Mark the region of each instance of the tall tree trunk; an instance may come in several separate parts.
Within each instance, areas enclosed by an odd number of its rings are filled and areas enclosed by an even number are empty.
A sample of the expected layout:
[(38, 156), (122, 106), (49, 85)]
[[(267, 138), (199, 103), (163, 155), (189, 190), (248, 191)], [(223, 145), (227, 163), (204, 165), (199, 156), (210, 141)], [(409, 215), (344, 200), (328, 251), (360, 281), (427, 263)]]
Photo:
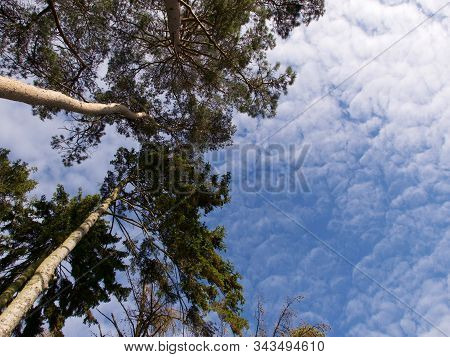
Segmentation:
[(165, 4), (167, 15), (168, 23), (168, 27), (170, 35), (175, 51), (178, 52), (181, 40), (181, 11), (180, 4), (179, 0), (165, 0)]
[(7, 305), (11, 300), (13, 296), (17, 293), (34, 274), (36, 270), (39, 266), (45, 259), (48, 255), (49, 251), (47, 249), (39, 258), (28, 266), (0, 295), (0, 310), (7, 306)]
[(56, 91), (43, 89), (35, 86), (23, 83), (21, 81), (6, 77), (0, 75), (0, 98), (21, 102), (32, 105), (41, 105), (78, 113), (92, 115), (119, 114), (130, 120), (141, 120), (145, 118), (150, 119), (148, 114), (141, 112), (137, 113), (132, 111), (122, 104), (114, 103), (105, 104), (97, 103), (89, 103), (77, 100), (61, 93)]
[(121, 182), (112, 192), (108, 198), (104, 200), (99, 208), (92, 212), (82, 224), (74, 231), (70, 234), (68, 238), (43, 261), (36, 270), (35, 273), (22, 290), (0, 316), (0, 337), (10, 336), (27, 312), (32, 308), (35, 302), (43, 291), (47, 289), (59, 264), (69, 255), (84, 236), (88, 233), (90, 229), (97, 221), (109, 208), (112, 203), (117, 199), (119, 194), (127, 182)]

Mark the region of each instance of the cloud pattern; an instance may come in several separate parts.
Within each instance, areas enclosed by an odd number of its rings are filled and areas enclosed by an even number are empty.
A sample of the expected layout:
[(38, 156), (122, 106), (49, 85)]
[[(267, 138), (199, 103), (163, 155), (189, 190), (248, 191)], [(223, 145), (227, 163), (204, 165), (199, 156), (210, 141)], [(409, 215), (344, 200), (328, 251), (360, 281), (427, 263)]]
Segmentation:
[[(286, 295), (302, 294), (307, 298), (300, 307), (305, 319), (330, 322), (333, 335), (439, 336), (450, 333), (449, 257), (450, 159), (450, 92), (448, 59), (450, 55), (449, 22), (450, 6), (444, 8), (387, 51), (383, 51), (447, 3), (440, 1), (363, 1), (348, 0), (339, 2), (328, 1), (327, 16), (305, 29), (296, 31), (291, 39), (277, 47), (271, 55), (273, 59), (294, 66), (299, 74), (297, 82), (280, 106), (277, 120), (254, 123), (242, 116), (237, 119), (238, 143), (295, 143), (300, 146), (308, 142), (312, 146), (303, 170), (313, 193), (265, 195), (278, 209), (256, 195), (245, 193), (236, 185), (232, 204), (216, 216), (215, 224), (225, 217), (230, 237), (230, 255), (242, 272), (247, 290), (249, 310), (254, 309), (257, 296), (262, 295), (267, 302), (273, 318)], [(346, 258), (339, 257), (277, 209), (282, 210)]]
[[(271, 59), (294, 67), (298, 74), (298, 79), (280, 105), (277, 119), (257, 121), (238, 114), (235, 119), (238, 130), (234, 140), (238, 146), (251, 143), (264, 147), (274, 144), (312, 145), (302, 169), (312, 192), (249, 193), (242, 190), (239, 157), (233, 159), (233, 202), (208, 218), (209, 224), (224, 224), (228, 233), (228, 255), (242, 274), (247, 298), (246, 316), (252, 318), (258, 296), (262, 297), (267, 306), (267, 323), (274, 319), (286, 296), (301, 294), (306, 298), (300, 305), (302, 319), (314, 322), (328, 322), (332, 327), (331, 334), (339, 336), (437, 336), (450, 333), (450, 117), (450, 76), (449, 5), (382, 54), (378, 55), (445, 4), (443, 0), (345, 0), (339, 1), (329, 0), (325, 17), (306, 28), (296, 30), (289, 40), (281, 43), (270, 55)], [(73, 192), (80, 186), (90, 192), (96, 192), (115, 149), (126, 142), (111, 132), (91, 160), (70, 169), (62, 168), (59, 156), (49, 148), (49, 139), (61, 125), (61, 121), (42, 123), (36, 118), (30, 118), (29, 108), (2, 101), (0, 107), (1, 123), (0, 144), (13, 150), (13, 157), (20, 157), (39, 168), (40, 186), (37, 193), (52, 193), (55, 183), (62, 182)], [(83, 335), (79, 322), (70, 321), (65, 329), (68, 335)], [(274, 167), (282, 171), (290, 162), (274, 157)], [(216, 162), (218, 170), (225, 168)]]

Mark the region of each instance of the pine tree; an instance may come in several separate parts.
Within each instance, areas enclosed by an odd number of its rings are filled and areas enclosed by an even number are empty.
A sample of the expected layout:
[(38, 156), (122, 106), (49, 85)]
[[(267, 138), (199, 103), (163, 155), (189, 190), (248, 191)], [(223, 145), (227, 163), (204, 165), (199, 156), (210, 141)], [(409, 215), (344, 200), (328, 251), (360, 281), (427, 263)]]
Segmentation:
[(32, 190), (36, 186), (36, 182), (28, 177), (33, 169), (30, 169), (27, 164), (19, 160), (11, 162), (8, 157), (10, 151), (0, 147), (0, 220), (2, 229), (12, 223), (16, 214), (21, 210), (23, 203), (26, 198), (26, 194)]
[[(229, 201), (229, 175), (219, 176), (211, 174), (211, 169), (196, 152), (189, 147), (177, 148), (148, 144), (138, 152), (123, 150), (119, 151), (114, 162), (115, 170), (110, 172), (103, 188), (106, 193), (121, 180), (132, 162), (137, 171), (131, 183), (132, 188), (123, 192), (121, 199), (113, 209), (121, 230), (126, 240), (126, 245), (131, 257), (131, 268), (139, 285), (152, 286), (154, 291), (171, 309), (179, 311), (179, 320), (195, 335), (212, 335), (216, 328), (206, 321), (208, 313), (213, 312), (223, 320), (235, 334), (241, 334), (247, 323), (240, 315), (244, 300), (238, 274), (234, 270), (232, 264), (221, 256), (225, 248), (223, 227), (208, 228), (202, 218), (217, 207), (221, 207)], [(120, 222), (121, 217), (129, 227), (136, 228), (143, 233), (143, 238), (134, 241), (126, 226)]]
[[(302, 1), (300, 5), (294, 0), (213, 0), (191, 1), (154, 0), (32, 1), (4, 0), (0, 5), (0, 97), (33, 105), (34, 112), (43, 119), (52, 117), (61, 110), (67, 111), (68, 133), (53, 138), (52, 146), (62, 152), (65, 165), (87, 159), (89, 149), (99, 144), (107, 125), (115, 125), (119, 133), (134, 137), (146, 152), (192, 144), (197, 148), (195, 152), (188, 151), (187, 172), (181, 169), (186, 164), (182, 159), (176, 160), (176, 172), (186, 174), (189, 179), (187, 187), (180, 178), (168, 181), (177, 188), (174, 192), (158, 180), (141, 178), (136, 172), (140, 154), (119, 152), (116, 170), (124, 177), (109, 176), (99, 206), (77, 218), (81, 224), (67, 236), (50, 238), (61, 243), (45, 258), (43, 253), (27, 263), (16, 277), (26, 282), (22, 290), (0, 316), (0, 335), (9, 334), (48, 287), (64, 259), (75, 252), (96, 225), (102, 226), (104, 214), (114, 206), (114, 219), (130, 223), (129, 210), (121, 200), (129, 196), (140, 203), (143, 216), (139, 228), (155, 235), (177, 261), (164, 267), (180, 278), (174, 286), (183, 291), (182, 299), (188, 308), (185, 317), (193, 330), (205, 332), (205, 315), (212, 310), (231, 326), (234, 333), (240, 333), (245, 324), (239, 315), (242, 298), (238, 277), (230, 263), (221, 258), (220, 253), (223, 249), (223, 233), (220, 229), (211, 231), (200, 222), (201, 211), (206, 212), (224, 203), (229, 179), (211, 176), (196, 154), (229, 144), (234, 130), (231, 120), (232, 113), (236, 110), (254, 117), (274, 116), (280, 97), (293, 82), (295, 75), (292, 69), (269, 63), (266, 53), (276, 45), (277, 35), (285, 39), (296, 26), (309, 23), (323, 14), (323, 0)], [(154, 261), (133, 257), (135, 268), (142, 272)], [(181, 188), (193, 188), (195, 200), (175, 194)], [(169, 297), (174, 287), (166, 282), (157, 288)], [(147, 253), (152, 240), (147, 235), (138, 250)], [(13, 76), (34, 81), (34, 85), (25, 84)], [(61, 322), (54, 322), (55, 331), (60, 331)], [(164, 191), (151, 191), (155, 184)], [(27, 279), (37, 264), (35, 275)], [(156, 234), (151, 228), (158, 222)], [(171, 211), (173, 204), (182, 208)], [(155, 209), (160, 216), (153, 216)]]
[(37, 87), (58, 92), (40, 94), (38, 89), (11, 90), (12, 85), (19, 89), (21, 83), (11, 84), (12, 78), (0, 77), (0, 97), (32, 104), (42, 118), (50, 117), (60, 109), (71, 111), (68, 133), (54, 138), (53, 146), (62, 151), (67, 165), (87, 158), (87, 149), (100, 143), (106, 125), (115, 124), (120, 133), (133, 136), (140, 141), (193, 143), (206, 150), (219, 147), (230, 142), (234, 129), (230, 119), (235, 110), (257, 117), (274, 116), (281, 93), (285, 93), (296, 76), (292, 69), (269, 63), (266, 53), (276, 45), (277, 35), (286, 38), (296, 26), (308, 24), (324, 13), (324, 0), (206, 0), (198, 1), (176, 0), (117, 0), (75, 1), (59, 0), (35, 1), (24, 3), (17, 0), (5, 0), (0, 6), (0, 74), (32, 79)]

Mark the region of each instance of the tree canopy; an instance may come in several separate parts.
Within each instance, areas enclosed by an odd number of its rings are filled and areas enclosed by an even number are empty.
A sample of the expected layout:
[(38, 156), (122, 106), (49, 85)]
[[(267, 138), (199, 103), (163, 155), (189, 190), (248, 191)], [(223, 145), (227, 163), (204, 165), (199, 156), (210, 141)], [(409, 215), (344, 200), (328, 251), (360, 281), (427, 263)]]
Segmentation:
[(0, 221), (2, 222), (3, 226), (9, 224), (13, 221), (15, 212), (21, 208), (23, 202), (26, 198), (26, 194), (36, 186), (36, 182), (28, 177), (32, 169), (29, 168), (27, 164), (19, 160), (12, 162), (8, 159), (9, 151), (0, 147)]
[[(242, 288), (238, 281), (240, 277), (230, 262), (221, 257), (225, 248), (223, 227), (208, 228), (203, 221), (203, 216), (228, 201), (229, 175), (222, 176), (212, 175), (208, 166), (192, 151), (149, 145), (139, 151), (120, 149), (113, 162), (114, 170), (109, 173), (102, 190), (105, 195), (120, 181), (127, 180), (127, 185), (110, 209), (111, 224), (103, 217), (92, 227), (57, 271), (53, 281), (15, 333), (19, 335), (37, 335), (47, 329), (53, 335), (60, 335), (66, 319), (75, 316), (84, 317), (87, 323), (96, 323), (93, 309), (113, 298), (124, 304), (130, 292), (137, 298), (134, 286), (152, 287), (153, 294), (168, 308), (178, 311), (177, 320), (194, 335), (213, 335), (217, 328), (206, 319), (209, 313), (213, 312), (229, 325), (234, 334), (240, 334), (247, 325), (245, 320), (240, 316), (243, 302)], [(0, 311), (33, 273), (38, 264), (70, 234), (101, 201), (101, 195), (83, 196), (81, 192), (72, 199), (60, 185), (50, 201), (44, 197), (28, 200), (24, 198), (14, 211), (14, 220), (4, 221), (0, 243), (0, 303)], [(26, 173), (14, 184), (10, 184), (5, 194), (17, 193), (23, 183), (29, 181), (27, 165), (19, 162), (10, 163), (6, 155), (0, 173), (0, 178), (7, 177), (3, 173), (17, 166)], [(148, 334), (161, 320), (149, 319), (145, 331), (141, 325), (142, 335)], [(9, 289), (7, 299), (3, 293)], [(23, 194), (29, 193), (31, 186)]]
[[(205, 319), (210, 312), (214, 312), (229, 325), (235, 334), (240, 334), (247, 323), (240, 315), (243, 301), (242, 288), (239, 282), (240, 275), (235, 272), (232, 264), (221, 256), (225, 248), (223, 227), (209, 228), (203, 221), (202, 217), (216, 208), (224, 205), (229, 199), (229, 175), (219, 176), (211, 173), (211, 169), (191, 147), (178, 148), (151, 144), (143, 147), (140, 152), (124, 149), (119, 151), (114, 162), (114, 170), (110, 172), (103, 188), (107, 192), (125, 177), (130, 177), (129, 188), (124, 190), (117, 205), (112, 209), (126, 241), (125, 245), (131, 256), (131, 270), (137, 273), (139, 285), (151, 285), (160, 297), (166, 299), (165, 303), (176, 307), (180, 314), (182, 323), (187, 326), (194, 335), (212, 335), (216, 329)], [(133, 227), (139, 229), (144, 235), (138, 239), (133, 241), (132, 235), (128, 230)], [(119, 221), (123, 217), (127, 227)]]
[[(51, 286), (44, 294), (16, 332), (20, 335), (36, 335), (42, 332), (45, 325), (55, 335), (60, 334), (65, 320), (72, 316), (86, 316), (90, 309), (103, 302), (109, 301), (111, 295), (125, 297), (129, 291), (117, 282), (116, 273), (125, 270), (124, 260), (126, 253), (118, 250), (116, 246), (120, 239), (117, 235), (111, 233), (109, 223), (102, 218), (89, 232), (66, 262), (60, 267)], [(69, 234), (100, 201), (100, 195), (90, 195), (83, 197), (81, 192), (71, 199), (62, 186), (58, 186), (52, 198), (48, 201), (45, 196), (38, 199), (30, 199), (24, 196), (19, 204), (14, 207), (13, 220), (4, 215), (0, 223), (1, 227), (0, 252), (0, 311), (13, 296), (22, 286), (13, 286), (23, 274), (32, 275), (38, 264)], [(5, 154), (0, 170), (0, 186), (8, 185), (3, 193), (11, 195), (24, 190), (21, 194), (26, 195), (33, 188), (34, 182), (29, 179), (27, 166), (21, 162), (19, 167), (23, 174), (13, 181), (4, 173), (17, 169), (18, 162), (9, 163)], [(7, 295), (1, 294), (9, 288), (11, 293)], [(89, 274), (85, 275), (86, 269), (94, 268)], [(30, 266), (32, 270), (27, 274)], [(80, 277), (84, 278), (78, 282)]]
[[(241, 315), (244, 300), (239, 275), (224, 255), (224, 227), (208, 227), (203, 220), (206, 214), (228, 202), (230, 175), (215, 176), (201, 154), (230, 144), (234, 129), (232, 115), (238, 112), (257, 118), (274, 117), (280, 98), (296, 78), (293, 69), (269, 61), (269, 54), (279, 40), (286, 39), (296, 27), (318, 19), (324, 12), (324, 0), (73, 0), (5, 0), (0, 3), (0, 97), (33, 105), (33, 112), (42, 119), (50, 119), (59, 114), (66, 120), (65, 133), (53, 137), (52, 146), (61, 152), (66, 166), (87, 159), (91, 149), (100, 144), (107, 125), (114, 125), (119, 133), (136, 140), (138, 150), (119, 149), (99, 195), (84, 195), (81, 191), (71, 198), (60, 184), (51, 199), (29, 197), (37, 182), (29, 178), (31, 169), (21, 161), (10, 162), (6, 149), (0, 149), (0, 300), (0, 335), (10, 334), (15, 325), (15, 335), (35, 335), (47, 330), (53, 335), (60, 335), (68, 317), (83, 316), (88, 324), (99, 324), (98, 313), (112, 323), (118, 334), (125, 334), (113, 316), (102, 314), (96, 307), (114, 297), (124, 310), (131, 335), (144, 336), (166, 333), (173, 321), (177, 321), (193, 335), (210, 336), (217, 334), (218, 328), (209, 318), (213, 313), (236, 334), (242, 334), (248, 324)], [(130, 300), (143, 305), (136, 309), (124, 307)]]
[[(285, 39), (300, 24), (308, 24), (324, 13), (324, 0), (211, 0), (193, 1), (143, 0), (47, 1), (38, 0), (25, 3), (17, 0), (5, 0), (0, 4), (0, 73), (34, 80), (36, 85), (69, 95), (79, 100), (122, 103), (134, 111), (148, 113), (148, 118), (140, 121), (125, 120), (122, 115), (109, 115), (95, 118), (71, 113), (67, 134), (53, 138), (53, 146), (63, 152), (66, 164), (86, 159), (89, 148), (100, 143), (106, 125), (115, 124), (121, 134), (134, 136), (141, 141), (195, 143), (201, 148), (210, 149), (229, 143), (234, 130), (230, 117), (235, 110), (254, 116), (274, 116), (279, 99), (296, 77), (293, 70), (268, 61), (267, 54), (275, 46), (278, 35)], [(36, 105), (34, 110), (44, 118), (58, 111), (54, 108)]]

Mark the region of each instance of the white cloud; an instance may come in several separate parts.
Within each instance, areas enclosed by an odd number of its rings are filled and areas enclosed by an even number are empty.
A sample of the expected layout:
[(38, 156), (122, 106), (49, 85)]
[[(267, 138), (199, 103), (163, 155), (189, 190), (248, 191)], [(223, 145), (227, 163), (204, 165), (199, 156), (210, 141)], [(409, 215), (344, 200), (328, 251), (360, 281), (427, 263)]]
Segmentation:
[[(238, 130), (235, 140), (236, 144), (259, 143), (269, 137), (268, 143), (312, 144), (303, 171), (313, 192), (265, 196), (340, 252), (441, 330), (450, 335), (449, 263), (450, 247), (450, 105), (450, 75), (449, 6), (333, 91), (302, 114), (305, 109), (343, 81), (443, 5), (447, 1), (431, 0), (412, 1), (389, 0), (329, 0), (325, 17), (305, 28), (296, 30), (291, 39), (280, 44), (271, 54), (271, 59), (294, 65), (299, 79), (280, 105), (277, 120), (258, 121), (239, 115), (235, 120)], [(331, 323), (335, 335), (439, 335), (439, 331), (325, 248), (322, 244), (255, 194), (245, 194), (239, 190), (239, 175), (236, 169), (232, 203), (212, 216), (211, 223), (225, 224), (229, 236), (228, 255), (243, 275), (250, 316), (258, 295), (264, 295), (274, 316), (287, 295), (303, 294), (307, 299), (299, 306), (306, 316)], [(57, 130), (58, 122), (42, 123), (29, 115), (29, 110), (2, 102), (0, 142), (13, 150), (14, 156), (23, 158), (41, 169), (43, 192), (51, 192), (55, 183), (60, 181), (74, 189), (80, 185), (95, 190), (118, 142), (117, 136), (110, 135), (92, 159), (78, 167), (67, 169), (59, 165), (59, 157), (49, 149), (49, 133)], [(242, 164), (235, 158), (235, 167)]]
[[(446, 1), (358, 1), (329, 1), (326, 16), (306, 29), (296, 31), (291, 39), (275, 49), (270, 58), (295, 66), (299, 74), (298, 80), (281, 106), (276, 121), (264, 121), (238, 137), (237, 142), (259, 142), (268, 137), (270, 143), (312, 143), (304, 171), (314, 193), (269, 198), (294, 218), (304, 223), (330, 244), (443, 331), (450, 335), (448, 267), (439, 255), (448, 256), (449, 207), (450, 114), (449, 107), (450, 93), (448, 60), (450, 53), (448, 18), (450, 6), (408, 36), (302, 115), (302, 111), (361, 67), (443, 5)], [(440, 335), (438, 331), (355, 270), (350, 276), (341, 260), (324, 256), (318, 260), (312, 259), (319, 243), (304, 235), (300, 228), (275, 211), (262, 201), (249, 211), (242, 203), (241, 193), (234, 193), (233, 217), (249, 217), (234, 220), (230, 244), (238, 246), (230, 254), (242, 257), (238, 261), (247, 279), (256, 279), (248, 296), (252, 299), (257, 289), (264, 290), (271, 278), (281, 283), (279, 264), (286, 264), (285, 275), (289, 282), (283, 288), (271, 289), (274, 301), (297, 290), (307, 292), (310, 298), (320, 303), (306, 306), (321, 315), (332, 319), (339, 334), (366, 335)], [(237, 124), (240, 129), (254, 125), (249, 118), (237, 117)], [(257, 247), (247, 243), (248, 235), (257, 237)], [(332, 282), (339, 281), (339, 277), (345, 281), (336, 287)], [(302, 244), (295, 242), (298, 236), (302, 237)], [(256, 223), (246, 228), (249, 219)]]
[(15, 159), (21, 159), (39, 170), (33, 176), (37, 179), (39, 184), (34, 194), (41, 194), (52, 195), (57, 184), (62, 183), (70, 193), (74, 193), (81, 187), (87, 193), (97, 193), (102, 182), (118, 147), (131, 145), (131, 141), (116, 134), (113, 128), (108, 128), (102, 144), (92, 152), (91, 158), (81, 164), (68, 168), (63, 166), (60, 155), (50, 147), (51, 136), (62, 133), (60, 128), (64, 126), (62, 119), (47, 120), (43, 122), (37, 117), (32, 117), (30, 106), (0, 99), (0, 116), (1, 120), (0, 141), (0, 147), (5, 147), (11, 151), (10, 156)]

